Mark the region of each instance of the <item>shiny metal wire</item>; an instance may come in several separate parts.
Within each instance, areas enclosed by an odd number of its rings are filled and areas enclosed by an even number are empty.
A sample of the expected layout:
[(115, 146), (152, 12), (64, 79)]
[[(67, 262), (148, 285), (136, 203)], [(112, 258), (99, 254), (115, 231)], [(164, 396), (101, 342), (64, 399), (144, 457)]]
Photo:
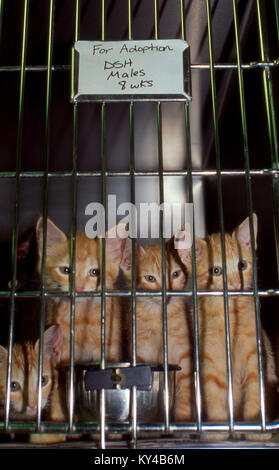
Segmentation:
[[(132, 277), (131, 307), (132, 321), (132, 341), (131, 360), (132, 366), (136, 366), (137, 362), (136, 353), (136, 294), (135, 296), (136, 288), (136, 264), (135, 239), (131, 239), (131, 255)], [(136, 200), (135, 191), (135, 163), (134, 140), (134, 105), (132, 101), (129, 106), (129, 125), (130, 147), (130, 195), (131, 203), (135, 204)], [(131, 397), (131, 406), (132, 428), (132, 442), (133, 448), (137, 448), (137, 410), (136, 387), (133, 387)], [(133, 0), (128, 0), (128, 40), (133, 40)], [(132, 227), (135, 223), (134, 214), (132, 214)]]
[(212, 108), (214, 127), (214, 136), (216, 160), (217, 180), (217, 184), (219, 223), (221, 239), (221, 247), (222, 261), (223, 277), (224, 301), (225, 323), (226, 353), (227, 365), (228, 404), (229, 416), (229, 427), (230, 431), (233, 431), (234, 422), (233, 409), (233, 396), (232, 375), (231, 352), (230, 327), (229, 318), (228, 292), (227, 281), (227, 266), (225, 240), (224, 214), (223, 205), (223, 184), (220, 173), (221, 167), (220, 141), (219, 138), (219, 126), (217, 114), (218, 113), (217, 106), (216, 86), (215, 71), (213, 66), (214, 62), (214, 56), (212, 32), (211, 1), (206, 1), (208, 25), (209, 50), (210, 62), (211, 89), (212, 99)]
[[(275, 235), (277, 248), (277, 264), (279, 273), (279, 168), (278, 143), (272, 73), (279, 65), (279, 58), (270, 59), (266, 38), (264, 2), (255, 0), (256, 5), (261, 57), (260, 61), (243, 63), (240, 45), (237, 1), (232, 0), (235, 40), (237, 56), (236, 63), (215, 63), (213, 44), (214, 29), (212, 23), (211, 0), (205, 0), (207, 20), (210, 63), (191, 64), (192, 70), (209, 71), (211, 79), (211, 95), (216, 161), (216, 169), (196, 170), (192, 168), (191, 152), (190, 107), (186, 103), (184, 111), (187, 166), (183, 171), (165, 171), (163, 163), (161, 102), (157, 104), (158, 169), (154, 171), (136, 171), (134, 145), (134, 102), (129, 103), (130, 167), (128, 171), (106, 171), (106, 103), (100, 104), (101, 138), (101, 171), (77, 171), (77, 148), (78, 104), (73, 105), (73, 140), (72, 171), (49, 172), (49, 141), (50, 119), (49, 112), (51, 97), (52, 74), (61, 71), (71, 71), (71, 65), (52, 65), (55, 0), (50, 0), (49, 9), (48, 50), (47, 65), (26, 65), (26, 51), (28, 31), (29, 0), (24, 0), (21, 64), (13, 66), (0, 66), (0, 73), (20, 72), (20, 83), (16, 161), (16, 171), (0, 172), (0, 179), (10, 178), (15, 180), (15, 201), (12, 246), (12, 281), (10, 290), (0, 292), (0, 298), (10, 298), (10, 313), (5, 420), (0, 423), (0, 431), (19, 432), (55, 432), (100, 433), (101, 448), (106, 448), (106, 432), (131, 433), (133, 448), (137, 447), (137, 432), (152, 433), (199, 433), (207, 431), (230, 432), (279, 431), (279, 421), (267, 422), (266, 418), (261, 337), (260, 307), (259, 298), (279, 297), (279, 289), (258, 290), (255, 236), (253, 229), (253, 198), (251, 186), (251, 175), (272, 178)], [(106, 260), (105, 240), (101, 243), (102, 275), (101, 290), (97, 292), (75, 293), (75, 251), (77, 220), (77, 186), (79, 177), (101, 177), (102, 204), (106, 207), (106, 178), (113, 176), (126, 176), (130, 178), (131, 203), (135, 203), (135, 177), (159, 176), (160, 203), (164, 202), (164, 176), (187, 176), (188, 202), (193, 202), (193, 180), (194, 176), (217, 177), (219, 219), (222, 244), (223, 291), (199, 291), (197, 287), (195, 253), (195, 241), (192, 247), (193, 282), (191, 291), (171, 292), (166, 289), (166, 257), (163, 236), (163, 214), (159, 215), (162, 253), (162, 290), (151, 294), (162, 298), (165, 404), (164, 424), (140, 425), (137, 421), (136, 387), (132, 392), (132, 418), (130, 423), (115, 425), (106, 423), (105, 390), (100, 394), (100, 423), (74, 424), (74, 374), (75, 298), (101, 296), (101, 368), (106, 369), (105, 330), (106, 298), (116, 296), (129, 297), (131, 302), (132, 338), (131, 363), (136, 366), (136, 299), (140, 296), (147, 296), (151, 293), (136, 290), (135, 239), (132, 239), (132, 285), (129, 291), (106, 292), (105, 264)], [(237, 422), (234, 418), (229, 313), (228, 298), (235, 295), (254, 296), (257, 331), (258, 365), (261, 412), (260, 422), (255, 424)], [(41, 415), (44, 312), (47, 298), (54, 296), (71, 298), (70, 343), (69, 418), (65, 423), (42, 422)], [(200, 376), (198, 296), (222, 296), (224, 300), (229, 419), (227, 423), (202, 423), (202, 410)], [(191, 297), (194, 317), (195, 387), (196, 422), (186, 424), (172, 423), (170, 417), (168, 386), (168, 350), (166, 297), (171, 295)], [(39, 353), (38, 414), (35, 422), (10, 422), (10, 393), (15, 306), (16, 298), (33, 298), (41, 299), (41, 326)], [(253, 259), (253, 291), (230, 291), (227, 285), (222, 188), (226, 176), (241, 176), (245, 177)], [(70, 292), (56, 292), (45, 290), (45, 244), (49, 177), (71, 178), (72, 185), (71, 273)], [(42, 269), (42, 281), (40, 291), (16, 292), (17, 251), (20, 183), (23, 178), (42, 178), (44, 187), (43, 214)], [(221, 170), (221, 160), (215, 74), (216, 70), (233, 70), (237, 72), (243, 143), (244, 169)], [(43, 171), (21, 171), (22, 127), (26, 73), (46, 72), (45, 150)], [(251, 170), (245, 104), (245, 83), (243, 71), (261, 70), (263, 78), (263, 85), (271, 160), (269, 168)], [(106, 0), (101, 0), (101, 41), (106, 40)], [(133, 0), (128, 0), (128, 40), (133, 40)], [(158, 13), (158, 0), (154, 0), (154, 39), (160, 38), (160, 19)], [(74, 38), (78, 41), (80, 34), (80, 1), (76, 0)], [(185, 0), (180, 0), (181, 18), (181, 38), (186, 40)], [(274, 0), (278, 39), (279, 43), (279, 3)], [(2, 27), (3, 0), (0, 0), (0, 39)]]
[[(195, 215), (193, 212), (193, 232), (192, 257), (192, 298), (194, 341), (194, 363), (195, 361), (194, 369), (195, 379), (194, 383), (195, 387), (195, 399), (196, 411), (197, 431), (201, 432), (202, 407), (201, 398), (200, 369), (199, 346), (199, 328), (197, 296), (197, 287), (196, 264), (195, 241)], [(185, 122), (185, 134), (187, 146), (187, 177), (188, 195), (187, 199), (192, 205), (194, 201), (193, 192), (193, 173), (191, 153), (190, 117), (190, 112), (189, 105), (185, 104), (184, 110)], [(187, 40), (184, 15), (185, 9), (184, 0), (181, 0), (181, 40)]]
[(46, 226), (48, 202), (48, 187), (49, 181), (48, 177), (49, 161), (49, 143), (50, 121), (50, 115), (49, 115), (51, 95), (52, 73), (51, 67), (52, 61), (53, 46), (54, 24), (55, 0), (50, 1), (49, 14), (48, 43), (48, 49), (47, 58), (48, 62), (47, 69), (46, 92), (45, 128), (45, 142), (44, 165), (43, 192), (43, 222), (42, 245), (41, 272), (42, 274), (41, 279), (41, 294), (40, 298), (41, 302), (40, 328), (39, 347), (38, 387), (38, 403), (37, 428), (39, 432), (41, 429), (42, 401), (42, 384), (43, 362), (43, 336), (45, 320), (45, 297), (44, 293), (45, 289), (45, 270), (46, 248)]
[(25, 0), (23, 14), (23, 27), (22, 38), (21, 57), (20, 80), (19, 106), (18, 117), (18, 128), (17, 137), (16, 158), (15, 193), (14, 222), (12, 240), (12, 286), (10, 294), (10, 317), (9, 340), (8, 353), (7, 376), (6, 398), (5, 417), (5, 430), (9, 430), (10, 420), (10, 395), (11, 379), (12, 357), (13, 337), (15, 313), (15, 298), (16, 280), (17, 258), (18, 223), (19, 219), (19, 202), (20, 180), (21, 155), (22, 147), (23, 110), (24, 104), (25, 78), (26, 48), (27, 44), (28, 22), (29, 0)]
[[(162, 281), (162, 305), (163, 327), (163, 348), (164, 378), (165, 400), (165, 431), (169, 432), (170, 420), (168, 373), (168, 353), (167, 312), (166, 289), (166, 258), (165, 245), (163, 237), (163, 226), (164, 222), (163, 213), (160, 211), (160, 218), (159, 222), (160, 226), (160, 231), (159, 231), (161, 243)], [(162, 131), (162, 110), (160, 101), (157, 105), (157, 125), (158, 147), (158, 158), (159, 180), (159, 192), (160, 204), (164, 203), (164, 190), (163, 167)], [(154, 27), (155, 31), (154, 38), (155, 40), (159, 39), (159, 29), (158, 6), (158, 0), (154, 0)]]

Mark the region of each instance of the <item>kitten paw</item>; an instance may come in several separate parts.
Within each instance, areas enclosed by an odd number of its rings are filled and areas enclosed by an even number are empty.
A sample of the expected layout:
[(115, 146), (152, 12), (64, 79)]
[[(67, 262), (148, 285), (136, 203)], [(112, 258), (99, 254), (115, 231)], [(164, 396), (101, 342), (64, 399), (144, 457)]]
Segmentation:
[(82, 434), (67, 434), (67, 440), (81, 440), (83, 436)]
[(224, 432), (225, 433), (218, 432), (220, 433), (214, 432), (204, 432), (200, 434), (200, 439), (206, 441), (224, 441), (229, 439), (230, 435), (231, 434)]
[[(124, 435), (120, 434), (116, 433), (118, 434), (107, 433), (109, 434), (106, 434), (106, 440), (109, 441), (117, 441), (124, 440)], [(89, 436), (89, 440), (92, 441), (94, 441), (96, 443), (100, 442), (100, 434), (90, 434)]]
[(272, 438), (272, 434), (270, 433), (248, 433), (244, 435), (245, 439), (251, 441), (270, 441)]
[(41, 434), (37, 433), (35, 434), (31, 434), (29, 440), (30, 443), (35, 444), (52, 444), (66, 441), (66, 435), (62, 434), (51, 434), (43, 433)]

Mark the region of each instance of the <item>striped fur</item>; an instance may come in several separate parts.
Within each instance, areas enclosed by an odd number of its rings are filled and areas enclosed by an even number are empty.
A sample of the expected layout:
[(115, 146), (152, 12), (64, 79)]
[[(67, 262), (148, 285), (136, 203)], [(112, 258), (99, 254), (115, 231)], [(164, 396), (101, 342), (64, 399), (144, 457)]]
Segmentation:
[[(100, 361), (101, 355), (101, 297), (81, 298), (76, 297), (75, 304), (75, 332), (74, 355), (75, 363), (95, 362)], [(48, 290), (68, 291), (70, 287), (70, 274), (63, 272), (63, 268), (70, 266), (70, 239), (48, 219), (47, 224), (47, 232), (45, 274), (45, 285)], [(82, 232), (76, 233), (75, 288), (76, 292), (95, 292), (101, 290), (101, 239), (90, 239)], [(107, 297), (105, 308), (105, 343), (106, 361), (120, 361), (122, 354), (122, 326), (121, 321), (122, 311), (121, 300), (117, 297)], [(70, 359), (70, 336), (71, 302), (69, 298), (54, 298), (47, 300), (47, 307), (46, 320), (47, 324), (56, 324), (61, 326), (64, 339), (61, 363), (68, 363)], [(106, 290), (115, 290), (115, 284), (118, 277), (121, 254), (122, 238), (106, 239)], [(39, 259), (38, 268), (40, 273), (41, 267), (42, 245), (42, 219), (39, 219), (37, 226), (37, 235), (39, 250)]]
[[(259, 422), (260, 416), (260, 404), (257, 339), (254, 300), (253, 296), (239, 296), (230, 296), (228, 301), (233, 393), (233, 410), (235, 419), (255, 422)], [(199, 339), (203, 413), (207, 420), (212, 422), (227, 422), (229, 416), (228, 409), (228, 392), (224, 301), (223, 296), (205, 296), (198, 297)], [(251, 290), (253, 282), (251, 244), (250, 239), (249, 222), (247, 218), (235, 231), (232, 235), (225, 234), (227, 274), (227, 286), (229, 290)], [(196, 239), (196, 256), (197, 286), (199, 290), (223, 290), (222, 259), (220, 234), (214, 234), (203, 239)], [(266, 391), (269, 387), (274, 388), (277, 381), (273, 356), (270, 343), (266, 333), (262, 331), (263, 356), (265, 369)], [(178, 250), (180, 257), (190, 273), (192, 269), (191, 249)], [(257, 219), (254, 214), (254, 232), (256, 238), (257, 230)], [(227, 437), (216, 434), (216, 438)]]
[[(74, 342), (74, 364), (81, 364), (91, 362), (99, 362), (101, 358), (101, 329), (102, 313), (101, 298), (96, 296), (89, 298), (76, 297), (75, 301)], [(55, 290), (65, 292), (70, 290), (70, 274), (64, 270), (70, 267), (70, 239), (48, 218), (46, 234), (45, 285), (48, 290)], [(75, 246), (75, 292), (95, 292), (100, 291), (102, 287), (101, 280), (102, 276), (101, 239), (90, 239), (82, 232), (77, 232)], [(122, 335), (124, 334), (122, 326), (122, 306), (120, 297), (106, 297), (105, 308), (105, 359), (109, 362), (118, 362), (122, 360), (122, 352), (123, 346)], [(70, 336), (71, 314), (71, 299), (55, 297), (47, 299), (46, 312), (46, 321), (47, 325), (55, 324), (61, 327), (63, 334), (63, 344), (60, 364), (67, 364), (70, 360)], [(106, 291), (115, 290), (115, 286), (118, 276), (123, 244), (123, 240), (118, 236), (111, 238), (108, 232), (105, 240), (106, 250), (106, 270), (105, 274), (106, 282), (105, 287)], [(67, 417), (57, 388), (56, 393), (52, 395), (51, 402), (50, 419), (54, 421), (64, 421)], [(42, 434), (33, 436), (32, 443), (52, 443), (66, 440), (66, 435)], [(42, 246), (42, 236), (43, 222), (41, 217), (37, 222), (38, 258), (38, 270), (41, 274)], [(112, 230), (112, 236), (115, 231), (115, 226)]]
[[(162, 266), (161, 245), (140, 246), (136, 244), (136, 290), (150, 291), (150, 295), (142, 297), (138, 296), (136, 302), (136, 357), (138, 362), (162, 364), (164, 360), (163, 319), (163, 307), (162, 296), (152, 296), (152, 291), (162, 291)], [(193, 416), (192, 397), (192, 357), (190, 326), (190, 321), (183, 299), (178, 296), (168, 296), (167, 301), (167, 327), (168, 363), (178, 365), (182, 368), (177, 374), (177, 381), (174, 411), (174, 420), (190, 420)], [(177, 264), (167, 246), (166, 253), (166, 289), (173, 291), (184, 289), (186, 278), (183, 268)], [(130, 286), (132, 277), (131, 268), (131, 250), (130, 241), (127, 240), (121, 265)], [(129, 339), (130, 349), (132, 345), (131, 329)]]
[[(37, 414), (38, 392), (38, 375), (39, 353), (39, 340), (34, 344), (30, 342), (18, 343), (14, 343), (12, 351), (11, 388), (10, 396), (11, 418), (14, 419), (35, 420)], [(62, 333), (59, 327), (53, 326), (44, 333), (43, 361), (42, 382), (42, 401), (41, 405), (43, 410), (48, 409), (50, 397), (57, 385), (57, 377), (56, 366), (60, 359), (62, 344)], [(0, 406), (4, 410), (6, 399), (6, 379), (8, 352), (4, 347), (0, 346)]]

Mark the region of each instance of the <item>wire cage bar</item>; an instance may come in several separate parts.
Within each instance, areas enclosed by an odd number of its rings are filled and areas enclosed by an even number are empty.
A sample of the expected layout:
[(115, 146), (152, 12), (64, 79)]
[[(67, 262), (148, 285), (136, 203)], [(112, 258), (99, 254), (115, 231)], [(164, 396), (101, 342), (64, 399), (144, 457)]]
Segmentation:
[[(57, 76), (72, 74), (71, 64), (57, 62), (55, 55), (56, 17), (59, 0), (48, 0), (47, 46), (46, 63), (29, 63), (28, 49), (30, 17), (35, 8), (33, 0), (24, 0), (23, 8), (20, 64), (0, 63), (0, 78), (18, 75), (19, 81), (15, 168), (0, 165), (0, 185), (12, 181), (14, 185), (13, 223), (11, 245), (11, 279), (9, 287), (0, 287), (0, 302), (9, 302), (8, 340), (4, 412), (0, 420), (0, 433), (39, 434), (97, 434), (100, 448), (110, 447), (110, 438), (127, 436), (133, 448), (142, 447), (145, 438), (163, 445), (167, 442), (182, 446), (199, 446), (204, 433), (229, 433), (236, 440), (241, 433), (272, 433), (275, 438), (279, 428), (278, 413), (270, 419), (267, 415), (267, 395), (265, 389), (265, 367), (263, 345), (261, 301), (274, 301), (278, 308), (279, 291), (278, 284), (261, 284), (253, 216), (257, 197), (252, 178), (260, 178), (263, 184), (270, 184), (272, 196), (271, 216), (274, 228), (275, 265), (279, 273), (279, 186), (278, 129), (276, 101), (278, 89), (275, 79), (279, 64), (279, 6), (277, 0), (273, 2), (274, 17), (273, 35), (277, 35), (277, 56), (272, 57), (268, 47), (269, 25), (265, 2), (258, 0), (251, 0), (254, 15), (251, 21), (257, 22), (259, 57), (247, 57), (243, 52), (242, 32), (244, 27), (241, 21), (240, 2), (233, 0), (225, 2), (231, 11), (231, 34), (234, 52), (230, 61), (216, 50), (216, 9), (220, 3), (209, 0), (200, 0), (205, 21), (204, 42), (207, 46), (207, 53), (196, 62), (190, 64), (192, 74), (208, 77), (207, 104), (210, 114), (213, 155), (207, 167), (207, 162), (195, 163), (192, 129), (194, 103), (182, 103), (184, 162), (179, 170), (170, 165), (165, 169), (164, 154), (164, 103), (156, 102), (153, 109), (153, 119), (156, 123), (156, 139), (157, 156), (156, 167), (141, 168), (137, 160), (137, 128), (138, 104), (132, 101), (127, 103), (128, 117), (128, 164), (116, 169), (109, 164), (110, 141), (108, 137), (109, 131), (110, 108), (106, 102), (95, 105), (99, 131), (100, 166), (86, 171), (80, 166), (79, 145), (82, 104), (74, 103), (72, 107), (71, 124), (72, 129), (71, 168), (54, 169), (51, 160), (51, 134), (53, 123), (51, 109)], [(131, 204), (137, 204), (137, 181), (146, 178), (157, 183), (159, 204), (166, 202), (166, 180), (183, 176), (187, 203), (193, 204), (194, 217), (191, 256), (192, 277), (190, 285), (181, 290), (172, 291), (168, 286), (166, 263), (166, 246), (164, 238), (164, 215), (160, 210), (159, 227), (159, 241), (161, 249), (161, 289), (152, 291), (152, 297), (161, 299), (164, 400), (164, 415), (162, 421), (146, 424), (140, 423), (136, 385), (130, 391), (131, 409), (129, 422), (118, 423), (110, 422), (107, 416), (105, 388), (100, 390), (98, 420), (76, 420), (75, 386), (75, 363), (76, 299), (101, 299), (101, 331), (100, 370), (108, 369), (106, 345), (106, 317), (108, 301), (115, 298), (129, 301), (131, 338), (130, 355), (132, 368), (137, 366), (137, 300), (150, 297), (150, 291), (137, 288), (137, 239), (131, 238), (131, 285), (126, 289), (108, 290), (106, 276), (107, 253), (105, 239), (101, 238), (100, 267), (101, 276), (99, 290), (79, 292), (76, 287), (76, 236), (78, 228), (78, 200), (79, 186), (84, 180), (100, 186), (100, 201), (106, 212), (110, 179), (117, 181), (127, 178)], [(43, 420), (42, 386), (44, 351), (44, 336), (47, 302), (52, 299), (70, 299), (70, 329), (69, 339), (70, 359), (67, 395), (68, 417), (65, 421)], [(223, 298), (225, 328), (227, 396), (228, 418), (225, 422), (206, 422), (203, 415), (203, 391), (201, 365), (201, 348), (199, 298)], [(230, 299), (239, 297), (252, 298), (255, 312), (258, 386), (259, 390), (260, 414), (257, 422), (242, 422), (235, 414), (234, 406), (232, 340), (230, 321)], [(34, 420), (15, 419), (11, 416), (12, 354), (15, 341), (16, 302), (33, 300), (40, 302), (37, 395), (37, 414)], [(188, 422), (177, 422), (173, 419), (170, 401), (169, 378), (168, 298), (183, 298), (192, 314), (194, 404), (195, 420)], [(49, 290), (46, 281), (47, 236), (47, 221), (49, 216), (51, 184), (56, 180), (69, 182), (71, 190), (70, 207), (70, 278), (68, 291)], [(216, 182), (216, 205), (217, 223), (220, 234), (223, 286), (221, 290), (205, 290), (197, 287), (197, 242), (199, 206), (196, 202), (195, 185), (198, 178), (203, 182), (208, 180)], [(232, 200), (238, 179), (242, 177), (251, 242), (253, 283), (252, 289), (231, 290), (228, 280), (229, 261), (226, 250), (226, 215), (224, 196), (227, 186), (231, 186)], [(20, 204), (22, 185), (42, 180), (42, 254), (40, 262), (41, 280), (34, 288), (17, 289), (18, 263), (18, 251), (20, 236), (20, 213), (25, 208)], [(26, 82), (30, 77), (45, 75), (43, 150), (43, 169), (27, 169), (22, 163)], [(234, 81), (231, 86), (237, 95), (241, 140), (241, 156), (234, 167), (226, 168), (222, 152), (221, 117), (219, 91), (220, 75), (224, 73), (234, 74)], [(254, 161), (249, 130), (249, 109), (246, 80), (249, 74), (260, 74), (265, 114), (263, 119), (268, 138), (269, 160)], [(95, 1), (98, 30), (97, 39), (103, 42), (110, 38), (109, 26), (113, 12), (112, 3), (108, 0)], [(131, 41), (137, 36), (135, 25), (140, 2), (133, 0), (119, 1), (121, 12), (126, 11), (124, 40)], [(155, 0), (147, 5), (153, 16), (153, 25), (148, 38), (156, 40), (165, 36), (162, 19), (167, 2)], [(191, 42), (192, 36), (188, 29), (187, 16), (193, 6), (187, 0), (176, 0), (179, 29), (175, 37)], [(72, 43), (82, 38), (82, 25), (91, 1), (84, 3), (74, 0)], [(5, 19), (9, 12), (5, 0), (0, 0), (0, 42), (6, 27)], [(278, 446), (276, 439), (269, 438), (266, 445)]]

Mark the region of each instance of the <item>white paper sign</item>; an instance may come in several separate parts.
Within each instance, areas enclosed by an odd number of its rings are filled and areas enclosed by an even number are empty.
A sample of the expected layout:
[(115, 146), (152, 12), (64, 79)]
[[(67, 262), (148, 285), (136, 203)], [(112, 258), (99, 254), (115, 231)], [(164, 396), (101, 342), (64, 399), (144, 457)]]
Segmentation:
[(101, 101), (121, 101), (125, 100), (142, 101), (190, 101), (190, 78), (189, 47), (187, 41), (177, 40), (149, 40), (147, 41), (116, 41), (112, 42), (92, 41), (77, 41), (74, 46), (74, 58), (72, 78), (72, 102)]

